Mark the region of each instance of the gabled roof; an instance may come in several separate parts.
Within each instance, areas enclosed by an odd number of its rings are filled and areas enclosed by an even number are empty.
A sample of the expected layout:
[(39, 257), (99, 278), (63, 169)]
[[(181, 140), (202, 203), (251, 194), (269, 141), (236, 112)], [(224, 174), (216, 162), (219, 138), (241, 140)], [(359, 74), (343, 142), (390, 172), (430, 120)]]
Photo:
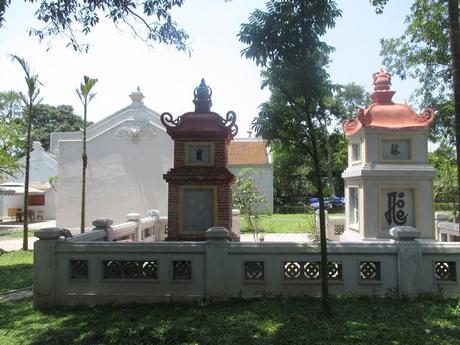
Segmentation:
[(267, 153), (266, 143), (264, 140), (256, 139), (237, 139), (231, 142), (229, 146), (228, 159), (228, 165), (258, 165), (271, 164), (270, 160), (268, 152)]
[[(130, 94), (132, 100), (131, 104), (91, 125), (87, 130), (87, 141), (91, 141), (93, 139), (124, 122), (148, 122), (156, 128), (165, 132), (165, 129), (161, 123), (160, 118), (160, 114), (144, 105), (142, 101), (144, 97), (138, 88), (138, 90)], [(51, 147), (50, 149), (54, 152), (57, 148), (57, 142), (62, 140), (77, 141), (82, 141), (82, 132), (69, 132), (57, 133), (52, 133)]]

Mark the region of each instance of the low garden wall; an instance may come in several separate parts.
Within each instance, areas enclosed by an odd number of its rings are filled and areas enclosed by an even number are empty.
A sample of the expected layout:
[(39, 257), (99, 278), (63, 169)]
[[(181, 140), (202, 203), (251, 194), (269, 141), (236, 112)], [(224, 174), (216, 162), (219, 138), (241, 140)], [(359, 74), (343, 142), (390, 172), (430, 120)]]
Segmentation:
[[(34, 259), (34, 307), (47, 308), (58, 306), (90, 305), (110, 303), (146, 303), (162, 301), (200, 299), (204, 298), (217, 299), (240, 297), (246, 298), (277, 295), (294, 296), (306, 295), (317, 297), (320, 293), (320, 255), (317, 246), (298, 243), (245, 243), (228, 241), (228, 231), (224, 228), (212, 228), (207, 231), (207, 242), (110, 242), (110, 230), (97, 228), (92, 232), (64, 240), (62, 229), (47, 229), (38, 231), (36, 235), (40, 240), (35, 242)], [(413, 229), (394, 229), (394, 240), (359, 243), (330, 243), (328, 249), (330, 293), (339, 295), (400, 296), (413, 296), (426, 293), (450, 296), (460, 296), (459, 278), (460, 244), (420, 241), (416, 240)]]

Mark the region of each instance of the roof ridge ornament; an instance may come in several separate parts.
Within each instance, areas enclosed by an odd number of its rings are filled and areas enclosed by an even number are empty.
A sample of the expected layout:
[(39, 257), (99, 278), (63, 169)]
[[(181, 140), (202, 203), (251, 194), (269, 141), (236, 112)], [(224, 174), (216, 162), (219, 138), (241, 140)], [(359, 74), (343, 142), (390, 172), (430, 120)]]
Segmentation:
[(212, 93), (212, 89), (206, 85), (204, 78), (202, 78), (200, 84), (194, 91), (194, 98), (193, 102), (195, 105), (195, 113), (203, 113), (210, 112), (210, 109), (212, 105), (212, 101), (211, 99)]
[(387, 72), (386, 72), (381, 68), (379, 72), (377, 72), (372, 75), (373, 79), (374, 91), (370, 97), (375, 103), (384, 104), (393, 104), (392, 99), (393, 95), (397, 92), (390, 90), (391, 82), (391, 75)]
[(143, 104), (143, 99), (145, 98), (142, 92), (141, 91), (139, 86), (138, 86), (136, 91), (132, 92), (129, 96), (131, 98), (133, 106), (134, 105), (138, 105)]

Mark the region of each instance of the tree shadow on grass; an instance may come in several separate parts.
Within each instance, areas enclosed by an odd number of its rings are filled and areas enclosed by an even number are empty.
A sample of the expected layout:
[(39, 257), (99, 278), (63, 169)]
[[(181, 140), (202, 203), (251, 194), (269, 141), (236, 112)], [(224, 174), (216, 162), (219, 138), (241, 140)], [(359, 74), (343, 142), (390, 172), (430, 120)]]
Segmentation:
[(33, 264), (14, 264), (0, 267), (0, 294), (12, 290), (32, 286), (32, 274)]
[(172, 344), (245, 344), (374, 344), (460, 344), (460, 303), (458, 299), (433, 299), (411, 300), (347, 298), (331, 299), (334, 313), (331, 318), (321, 317), (320, 300), (303, 298), (275, 298), (252, 300), (234, 300), (223, 303), (167, 303), (152, 305), (109, 306), (89, 308), (58, 309), (50, 312), (32, 311), (30, 302), (18, 302), (8, 305), (0, 305), (0, 332), (7, 331), (7, 336), (28, 344)]

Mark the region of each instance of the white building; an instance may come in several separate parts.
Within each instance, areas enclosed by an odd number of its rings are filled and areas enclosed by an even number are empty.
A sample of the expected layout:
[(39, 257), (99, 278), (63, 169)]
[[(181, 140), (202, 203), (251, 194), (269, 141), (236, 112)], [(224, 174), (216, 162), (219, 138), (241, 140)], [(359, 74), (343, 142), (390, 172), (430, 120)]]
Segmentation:
[[(29, 208), (38, 214), (38, 210), (44, 219), (55, 219), (56, 209), (56, 194), (53, 188), (49, 184), (49, 177), (57, 175), (57, 162), (54, 156), (44, 150), (39, 141), (33, 142), (33, 149), (30, 154), (30, 168), (29, 187), (38, 190), (30, 194), (29, 201)], [(16, 216), (16, 209), (23, 208), (24, 196), (23, 192), (6, 195), (0, 195), (0, 215), (11, 218)], [(14, 177), (10, 176), (4, 176), (6, 189), (10, 186), (18, 185), (23, 186), (24, 180), (25, 156), (19, 162), (21, 169)]]
[(273, 167), (270, 152), (269, 152), (265, 141), (257, 138), (246, 138), (242, 139), (236, 138), (230, 143), (228, 161), (230, 171), (237, 177), (243, 169), (247, 168), (251, 169), (251, 174), (254, 178), (255, 184), (259, 192), (266, 197), (266, 201), (259, 206), (259, 210), (264, 213), (273, 213)]
[[(138, 91), (131, 94), (132, 103), (128, 106), (89, 127), (87, 131), (87, 150), (88, 160), (86, 190), (86, 227), (90, 227), (93, 220), (97, 218), (110, 218), (116, 223), (124, 222), (127, 213), (134, 212), (145, 214), (150, 209), (158, 209), (163, 215), (167, 215), (167, 185), (162, 176), (172, 166), (173, 152), (173, 143), (161, 124), (159, 114), (145, 106), (141, 100), (145, 97)], [(58, 159), (57, 208), (56, 218), (58, 227), (78, 228), (80, 222), (82, 172), (82, 150), (81, 133), (53, 133), (51, 143), (51, 150), (57, 152)]]

